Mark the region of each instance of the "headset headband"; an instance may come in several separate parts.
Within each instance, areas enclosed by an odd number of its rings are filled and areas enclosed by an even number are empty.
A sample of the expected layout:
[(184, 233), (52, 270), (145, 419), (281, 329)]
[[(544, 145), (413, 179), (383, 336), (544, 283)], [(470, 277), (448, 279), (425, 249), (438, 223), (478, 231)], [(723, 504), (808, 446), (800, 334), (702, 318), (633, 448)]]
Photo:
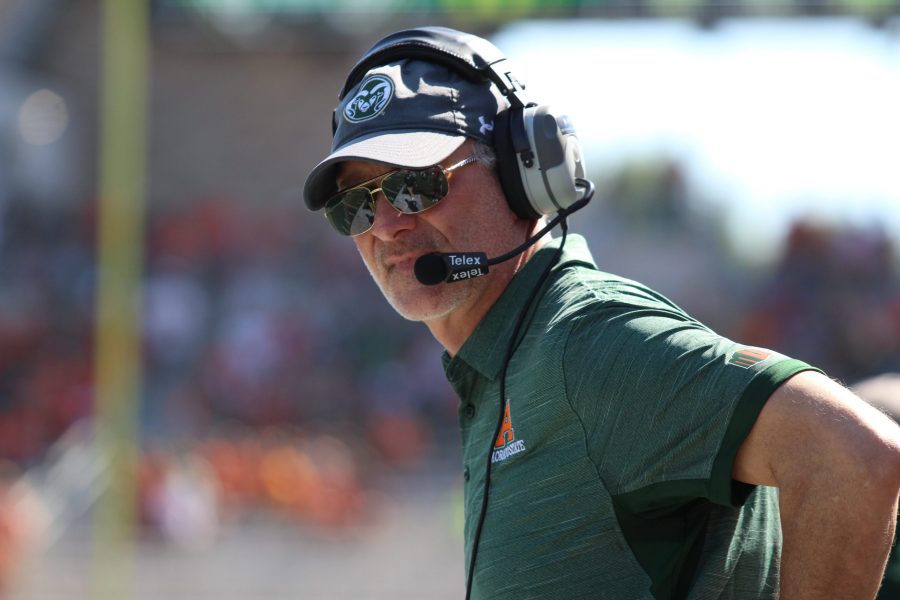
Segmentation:
[(527, 104), (518, 93), (525, 88), (512, 73), (509, 62), (496, 46), (482, 38), (444, 27), (428, 27), (397, 32), (384, 38), (371, 48), (351, 70), (339, 95), (339, 101), (343, 99), (350, 90), (361, 81), (365, 74), (372, 68), (389, 63), (397, 59), (416, 59), (448, 67), (474, 80), (485, 79), (492, 81), (513, 107), (523, 107)]

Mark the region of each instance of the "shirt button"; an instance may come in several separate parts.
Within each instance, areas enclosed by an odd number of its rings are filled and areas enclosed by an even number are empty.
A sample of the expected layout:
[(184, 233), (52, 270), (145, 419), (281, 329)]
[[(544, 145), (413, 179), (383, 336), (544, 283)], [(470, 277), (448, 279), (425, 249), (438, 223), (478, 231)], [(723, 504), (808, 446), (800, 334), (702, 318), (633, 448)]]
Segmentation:
[(470, 477), (469, 467), (465, 467), (463, 475), (464, 481), (469, 481)]
[(476, 410), (473, 404), (467, 404), (464, 409), (465, 415), (466, 417), (470, 419), (474, 417)]

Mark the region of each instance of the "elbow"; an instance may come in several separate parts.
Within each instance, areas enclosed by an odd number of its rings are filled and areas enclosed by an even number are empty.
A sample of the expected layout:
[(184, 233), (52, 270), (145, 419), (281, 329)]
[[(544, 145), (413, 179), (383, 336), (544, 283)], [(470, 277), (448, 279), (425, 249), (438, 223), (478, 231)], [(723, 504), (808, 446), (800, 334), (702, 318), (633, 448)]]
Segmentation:
[(900, 443), (895, 439), (876, 439), (869, 445), (859, 466), (859, 474), (863, 488), (869, 497), (879, 497), (896, 504), (900, 492)]
[[(822, 448), (832, 470), (830, 485), (842, 487), (846, 491), (855, 490), (855, 495), (865, 503), (876, 502), (879, 506), (896, 505), (900, 488), (900, 429), (895, 422), (878, 415), (874, 418), (863, 419), (856, 427), (844, 431), (845, 435), (839, 435), (834, 438), (835, 443), (826, 449)], [(865, 416), (872, 417), (871, 413)]]
[(860, 436), (852, 436), (846, 440), (849, 444), (846, 449), (850, 455), (855, 456), (858, 472), (863, 478), (861, 482), (868, 491), (896, 503), (900, 489), (900, 426), (893, 420), (866, 404), (860, 414)]
[(876, 471), (876, 481), (889, 495), (896, 499), (900, 491), (900, 446), (895, 446), (886, 444), (882, 450), (881, 455), (877, 460), (878, 468)]

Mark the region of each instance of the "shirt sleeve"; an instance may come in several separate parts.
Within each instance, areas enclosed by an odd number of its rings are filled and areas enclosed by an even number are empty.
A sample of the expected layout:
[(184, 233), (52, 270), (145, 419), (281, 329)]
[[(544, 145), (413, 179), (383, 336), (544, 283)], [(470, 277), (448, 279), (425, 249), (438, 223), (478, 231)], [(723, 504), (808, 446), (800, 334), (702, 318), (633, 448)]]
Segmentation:
[(653, 511), (701, 497), (723, 505), (741, 505), (754, 487), (731, 480), (731, 471), (738, 451), (771, 393), (792, 375), (813, 367), (770, 350), (740, 345), (711, 331), (672, 304), (642, 288), (636, 288), (610, 302), (595, 302), (589, 312), (573, 320), (562, 359), (567, 395), (584, 428), (589, 453), (611, 494), (627, 498), (634, 509)]

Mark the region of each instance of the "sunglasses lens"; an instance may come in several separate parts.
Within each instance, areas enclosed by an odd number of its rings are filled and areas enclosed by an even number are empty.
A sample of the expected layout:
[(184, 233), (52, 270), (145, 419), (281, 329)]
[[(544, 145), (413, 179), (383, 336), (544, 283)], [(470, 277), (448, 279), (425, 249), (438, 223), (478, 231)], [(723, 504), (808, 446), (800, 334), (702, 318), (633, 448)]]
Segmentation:
[(332, 198), (325, 206), (325, 213), (328, 220), (337, 231), (343, 235), (355, 236), (367, 232), (372, 226), (375, 218), (374, 205), (370, 192), (364, 188), (353, 188)]
[(404, 213), (416, 213), (429, 209), (439, 202), (448, 193), (448, 182), (443, 170), (436, 166), (422, 170), (398, 170), (386, 176), (382, 182), (382, 190), (385, 196), (396, 209)]

